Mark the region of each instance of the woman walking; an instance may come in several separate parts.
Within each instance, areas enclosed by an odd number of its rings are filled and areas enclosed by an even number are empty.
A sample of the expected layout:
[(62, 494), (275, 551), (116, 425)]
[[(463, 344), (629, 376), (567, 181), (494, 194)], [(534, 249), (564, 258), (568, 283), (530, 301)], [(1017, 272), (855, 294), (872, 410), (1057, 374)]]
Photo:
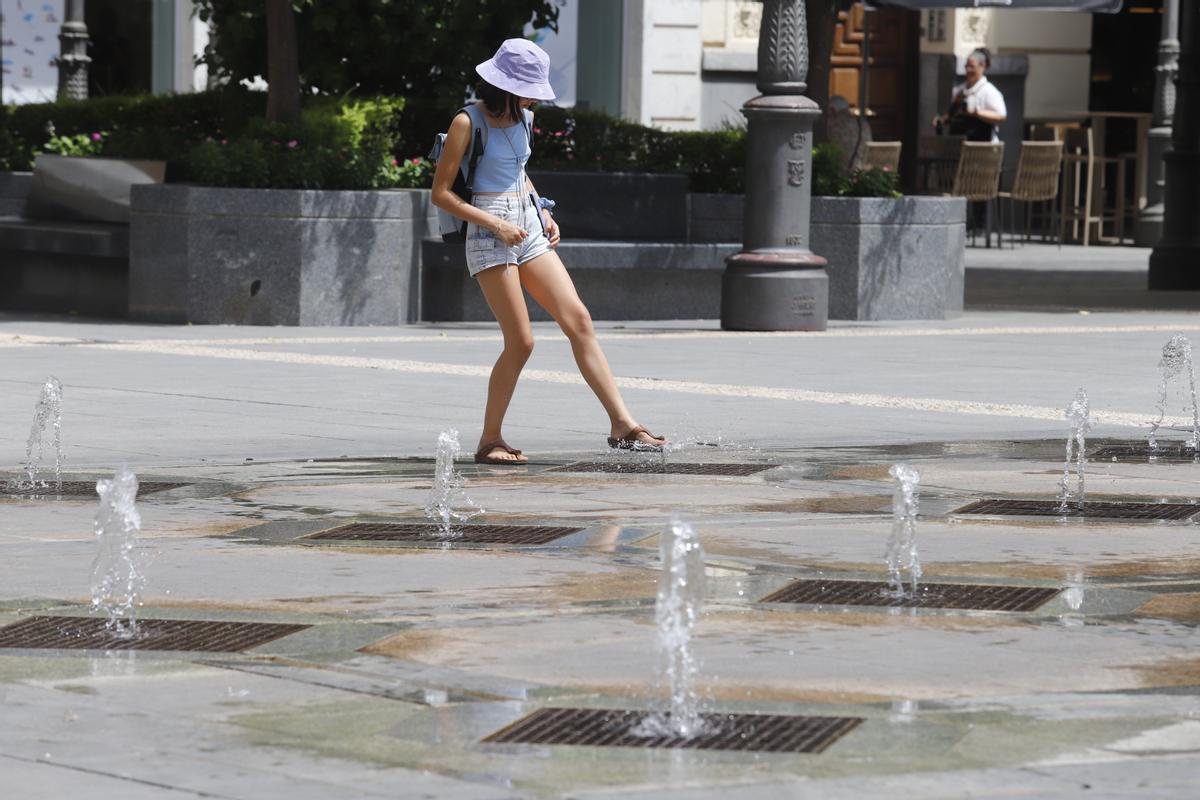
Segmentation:
[(934, 118), (934, 126), (948, 125), (948, 134), (965, 136), (968, 141), (999, 142), (999, 124), (1005, 121), (1007, 112), (1004, 98), (999, 89), (986, 78), (986, 72), (990, 65), (990, 54), (986, 48), (978, 48), (969, 55), (964, 65), (965, 81), (954, 89), (950, 106), (946, 114)]
[(521, 451), (508, 445), (502, 435), (502, 424), (519, 376), (532, 351), (534, 342), (523, 289), (554, 318), (568, 339), (581, 374), (606, 411), (610, 421), (610, 448), (659, 450), (667, 441), (641, 427), (625, 406), (598, 341), (589, 315), (555, 249), (561, 234), (548, 209), (542, 209), (524, 169), (531, 154), (532, 104), (538, 100), (552, 100), (555, 96), (549, 84), (549, 58), (543, 50), (526, 39), (508, 39), (492, 58), (478, 65), (477, 106), (487, 124), (486, 145), (475, 167), (472, 203), (467, 203), (451, 190), (472, 137), (474, 125), (468, 113), (458, 113), (451, 123), (433, 180), (432, 203), (466, 222), (466, 254), (469, 273), (475, 277), (503, 333), (504, 347), (490, 374), (483, 426), (475, 462), (491, 464), (516, 464), (528, 461)]

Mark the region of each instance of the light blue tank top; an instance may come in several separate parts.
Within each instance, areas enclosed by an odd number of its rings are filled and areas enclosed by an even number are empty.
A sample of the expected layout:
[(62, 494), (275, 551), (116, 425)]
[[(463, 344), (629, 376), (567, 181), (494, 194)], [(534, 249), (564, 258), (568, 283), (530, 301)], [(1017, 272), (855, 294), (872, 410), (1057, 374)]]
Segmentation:
[(477, 163), (472, 188), (473, 192), (524, 192), (524, 171), (531, 154), (531, 149), (526, 124), (519, 123), (508, 127), (500, 128), (488, 125), (486, 145)]

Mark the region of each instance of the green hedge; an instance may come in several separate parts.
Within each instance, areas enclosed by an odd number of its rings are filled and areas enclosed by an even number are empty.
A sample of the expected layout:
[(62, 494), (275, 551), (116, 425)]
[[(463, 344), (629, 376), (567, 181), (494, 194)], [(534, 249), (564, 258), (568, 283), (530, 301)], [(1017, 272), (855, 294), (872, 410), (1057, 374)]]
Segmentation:
[(666, 131), (615, 118), (602, 113), (547, 107), (537, 110), (535, 120), (535, 155), (531, 165), (540, 170), (565, 170), (668, 173), (685, 173), (690, 177), (690, 190), (698, 192), (740, 193), (744, 191), (745, 131), (738, 129), (711, 131)]
[[(192, 94), (99, 98), (91, 100), (3, 107), (0, 130), (0, 170), (29, 170), (36, 152), (168, 160), (172, 163), (172, 178), (214, 186), (347, 189), (429, 187), (433, 169), (423, 157), (436, 132), (446, 129), (453, 111), (422, 99), (410, 104), (398, 97), (350, 98), (307, 96), (300, 121), (289, 126), (264, 122), (266, 95), (237, 87)], [(688, 174), (692, 192), (743, 193), (746, 131), (738, 129), (711, 131), (663, 131), (594, 112), (548, 106), (538, 109), (535, 120), (535, 152), (531, 165), (535, 169)], [(813, 192), (818, 195), (896, 196), (896, 175), (876, 170), (841, 173), (837, 149), (825, 144), (814, 149)]]
[(191, 180), (205, 185), (257, 188), (358, 189), (391, 188), (406, 185), (405, 176), (393, 152), (397, 144), (396, 122), (404, 106), (400, 98), (376, 98), (338, 102), (320, 98), (304, 109), (298, 122), (291, 124), (268, 123), (258, 120), (251, 121), (240, 136), (207, 139), (189, 149), (182, 159), (185, 173)]
[(214, 186), (357, 189), (418, 185), (426, 180), (427, 165), (400, 161), (400, 132), (404, 102), (402, 98), (341, 99), (326, 97), (308, 98), (300, 120), (290, 125), (265, 123), (265, 94), (237, 88), (190, 94), (107, 98), (5, 107), (0, 139), (0, 170), (29, 170), (36, 152), (166, 160), (172, 162), (173, 178)]
[(4, 107), (3, 134), (0, 140), (0, 167), (9, 170), (29, 170), (34, 152), (55, 152), (46, 146), (56, 137), (103, 135), (103, 145), (99, 150), (105, 155), (123, 158), (178, 159), (184, 151), (206, 139), (234, 136), (244, 131), (249, 121), (265, 116), (265, 95), (240, 89), (173, 95), (121, 96)]

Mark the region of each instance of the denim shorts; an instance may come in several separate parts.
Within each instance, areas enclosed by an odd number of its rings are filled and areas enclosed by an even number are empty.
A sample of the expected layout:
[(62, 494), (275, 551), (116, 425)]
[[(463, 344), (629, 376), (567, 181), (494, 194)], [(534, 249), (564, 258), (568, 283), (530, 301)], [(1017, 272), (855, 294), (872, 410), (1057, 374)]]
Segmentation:
[(474, 206), (498, 218), (524, 228), (528, 234), (525, 240), (512, 247), (507, 246), (488, 229), (469, 223), (466, 232), (465, 253), (470, 276), (475, 277), (481, 271), (494, 266), (508, 264), (523, 264), (551, 250), (550, 245), (544, 230), (541, 217), (529, 195), (475, 195), (472, 202)]

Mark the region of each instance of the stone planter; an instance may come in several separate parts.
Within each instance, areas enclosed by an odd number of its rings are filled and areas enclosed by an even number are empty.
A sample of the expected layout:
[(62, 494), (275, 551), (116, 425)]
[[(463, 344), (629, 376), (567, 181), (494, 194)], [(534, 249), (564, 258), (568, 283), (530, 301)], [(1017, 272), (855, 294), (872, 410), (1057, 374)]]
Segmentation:
[(566, 237), (573, 239), (598, 239), (659, 242), (684, 241), (687, 237), (687, 176), (675, 174), (571, 172), (535, 171), (530, 171), (530, 178), (542, 196), (551, 198), (557, 203), (554, 213)]
[(859, 320), (916, 320), (943, 319), (960, 316), (963, 310), (966, 203), (965, 199), (913, 196), (898, 198), (813, 198), (810, 243), (811, 249), (828, 260), (830, 319)]
[[(899, 198), (812, 198), (810, 249), (828, 260), (829, 319), (868, 320), (941, 319), (960, 315), (963, 309), (966, 202), (960, 198), (911, 196)], [(689, 238), (691, 242), (740, 241), (743, 204), (741, 195), (689, 194)]]
[(419, 319), (420, 242), (437, 229), (428, 190), (330, 191), (231, 189), (170, 184), (133, 187), (131, 198), (129, 312), (132, 319), (172, 323), (292, 325), (395, 325)]
[[(725, 259), (737, 252), (741, 245), (679, 242), (637, 242), (564, 239), (557, 251), (594, 320), (713, 319), (719, 315)], [(449, 244), (430, 239), (422, 244), (422, 319), (429, 321), (494, 321), (476, 280), (468, 277), (463, 244)], [(528, 302), (530, 318), (547, 321), (550, 317), (535, 303)]]
[(688, 206), (688, 240), (692, 242), (741, 243), (743, 235), (742, 227), (744, 203), (744, 196), (739, 194), (697, 193), (690, 193), (687, 198)]

